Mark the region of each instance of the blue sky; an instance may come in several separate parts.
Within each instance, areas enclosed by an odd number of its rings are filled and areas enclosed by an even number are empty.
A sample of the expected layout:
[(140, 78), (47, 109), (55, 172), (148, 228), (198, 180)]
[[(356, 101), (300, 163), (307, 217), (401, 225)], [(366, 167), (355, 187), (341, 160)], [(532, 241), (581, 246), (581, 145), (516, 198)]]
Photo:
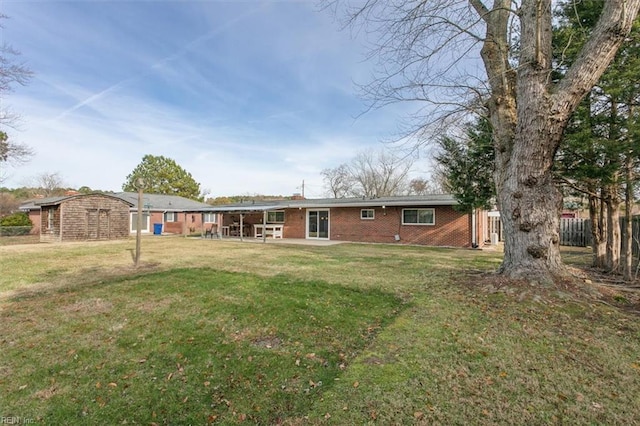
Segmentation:
[[(3, 21), (2, 40), (16, 48), (36, 75), (27, 87), (18, 87), (1, 100), (23, 117), (19, 131), (10, 131), (10, 137), (33, 148), (37, 154), (29, 163), (6, 170), (5, 187), (28, 185), (30, 179), (41, 173), (59, 173), (67, 186), (119, 191), (127, 176), (147, 154), (171, 157), (214, 196), (254, 194), (287, 195), (300, 191), (304, 179), (306, 197), (323, 197), (321, 170), (346, 162), (365, 149), (382, 147), (381, 141), (396, 135), (399, 118), (410, 110), (404, 104), (360, 115), (366, 108), (353, 82), (367, 83), (373, 64), (364, 60), (365, 42), (342, 30), (327, 11), (318, 11), (314, 1), (120, 0), (0, 0), (0, 11), (10, 18)], [(428, 167), (418, 162), (418, 175)]]

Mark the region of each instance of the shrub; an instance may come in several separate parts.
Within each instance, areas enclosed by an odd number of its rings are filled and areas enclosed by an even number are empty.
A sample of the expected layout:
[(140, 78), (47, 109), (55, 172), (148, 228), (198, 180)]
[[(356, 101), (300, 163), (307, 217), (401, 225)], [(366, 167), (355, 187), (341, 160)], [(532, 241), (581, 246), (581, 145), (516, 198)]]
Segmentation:
[(31, 232), (32, 226), (0, 226), (0, 236), (22, 236), (29, 235)]
[(27, 214), (23, 212), (19, 212), (3, 217), (0, 221), (0, 226), (22, 226), (27, 226), (32, 227), (33, 225)]

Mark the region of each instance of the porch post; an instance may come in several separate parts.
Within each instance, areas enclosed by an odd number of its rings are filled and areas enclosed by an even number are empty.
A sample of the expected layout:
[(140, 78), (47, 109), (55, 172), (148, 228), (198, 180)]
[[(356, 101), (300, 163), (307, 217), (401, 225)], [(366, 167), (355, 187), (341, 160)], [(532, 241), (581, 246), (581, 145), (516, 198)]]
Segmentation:
[(262, 237), (263, 243), (266, 243), (266, 232), (267, 214), (267, 210), (264, 210), (263, 213), (263, 220)]

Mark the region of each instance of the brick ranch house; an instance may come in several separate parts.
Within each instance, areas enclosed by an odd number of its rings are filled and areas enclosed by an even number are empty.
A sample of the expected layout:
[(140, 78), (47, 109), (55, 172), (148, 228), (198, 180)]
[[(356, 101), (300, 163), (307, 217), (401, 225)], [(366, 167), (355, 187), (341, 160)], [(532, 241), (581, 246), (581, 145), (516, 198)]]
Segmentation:
[[(215, 213), (202, 211), (211, 205), (183, 197), (172, 195), (153, 194), (143, 193), (143, 220), (142, 233), (157, 233), (158, 225), (161, 225), (161, 232), (184, 235), (205, 233), (205, 229), (210, 229), (212, 225), (218, 221)], [(121, 192), (113, 195), (132, 203), (131, 212), (130, 231), (135, 234), (137, 223), (137, 204), (138, 194), (133, 192)]]
[[(113, 194), (74, 194), (65, 196), (34, 199), (20, 206), (20, 210), (26, 212), (34, 225), (31, 233), (40, 235), (41, 242), (81, 241), (126, 238), (136, 232), (137, 220), (137, 193), (122, 192)], [(217, 219), (215, 213), (203, 213), (202, 209), (210, 205), (182, 197), (156, 194), (143, 194), (143, 219), (142, 232), (147, 234), (156, 232), (181, 234), (204, 233)]]
[(376, 198), (320, 199), (307, 199), (272, 201), (256, 201), (210, 207), (202, 211), (223, 215), (214, 226), (214, 235), (244, 238), (276, 238), (309, 239), (375, 243), (412, 244), (432, 246), (465, 247), (471, 248), (481, 247), (487, 239), (487, 213), (479, 210), (469, 213), (459, 212), (453, 208), (458, 203), (452, 195), (428, 195)]

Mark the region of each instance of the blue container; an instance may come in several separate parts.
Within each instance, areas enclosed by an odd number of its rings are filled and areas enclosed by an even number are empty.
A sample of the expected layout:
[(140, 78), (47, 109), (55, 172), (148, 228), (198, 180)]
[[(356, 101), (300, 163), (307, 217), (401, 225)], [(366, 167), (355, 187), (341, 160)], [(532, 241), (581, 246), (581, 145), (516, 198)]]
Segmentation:
[(162, 233), (162, 223), (154, 223), (154, 228), (153, 234), (156, 235), (161, 235)]

